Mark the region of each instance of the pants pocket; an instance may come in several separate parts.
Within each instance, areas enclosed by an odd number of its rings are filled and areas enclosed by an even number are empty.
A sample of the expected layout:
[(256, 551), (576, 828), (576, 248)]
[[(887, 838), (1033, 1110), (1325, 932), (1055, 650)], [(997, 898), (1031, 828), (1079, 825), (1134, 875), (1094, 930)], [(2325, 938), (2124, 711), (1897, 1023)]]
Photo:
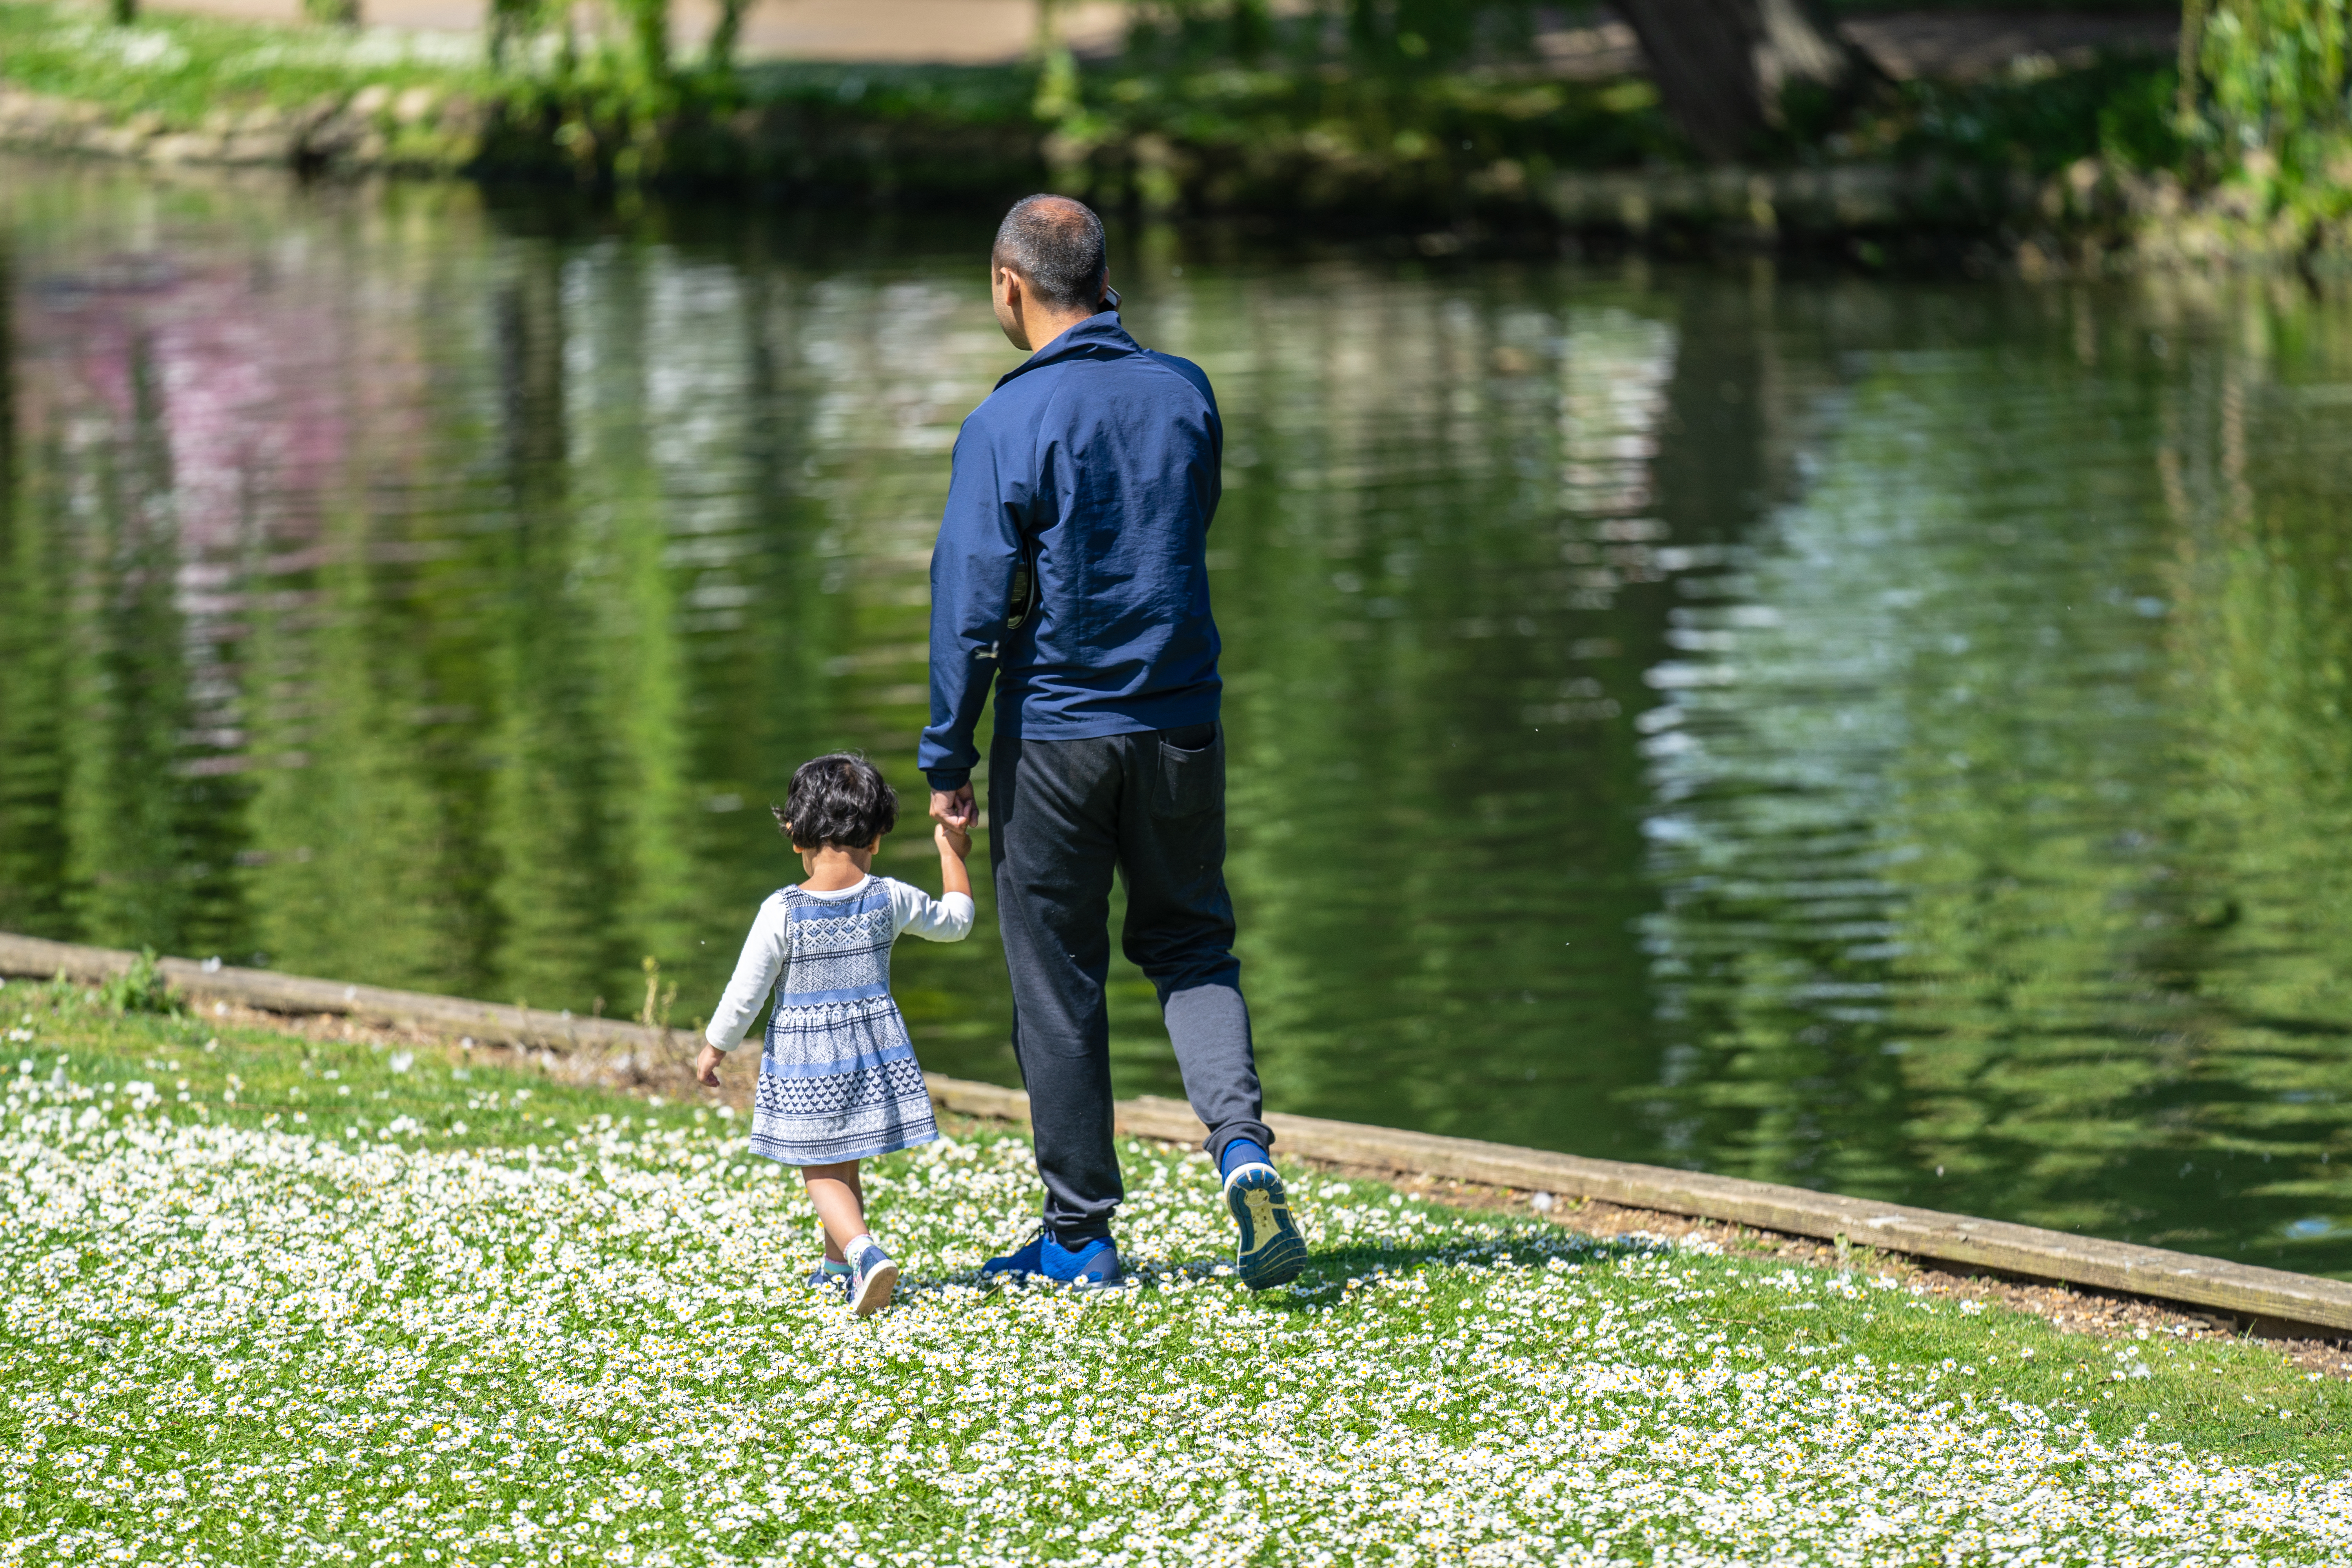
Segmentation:
[(1224, 803), (1224, 752), (1221, 725), (1208, 724), (1159, 733), (1155, 787), (1150, 811), (1159, 817), (1185, 817), (1222, 808)]

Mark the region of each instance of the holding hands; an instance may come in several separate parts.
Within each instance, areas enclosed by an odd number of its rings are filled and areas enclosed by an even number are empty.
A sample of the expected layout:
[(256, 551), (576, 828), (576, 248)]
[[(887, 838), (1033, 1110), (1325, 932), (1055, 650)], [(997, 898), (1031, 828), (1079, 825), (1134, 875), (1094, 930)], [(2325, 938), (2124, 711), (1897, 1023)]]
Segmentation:
[[(971, 895), (971, 880), (965, 863), (972, 848), (971, 832), (978, 816), (974, 793), (968, 783), (954, 792), (932, 791), (930, 814), (936, 820), (932, 837), (940, 854), (944, 894)], [(869, 872), (870, 861), (881, 846), (878, 833), (872, 843), (857, 849), (845, 849), (835, 845), (794, 845), (814, 881), (820, 875), (827, 879), (815, 884), (822, 890), (854, 888)], [(704, 1088), (720, 1088), (719, 1069), (727, 1054), (707, 1040), (695, 1060), (693, 1070), (696, 1080)], [(788, 835), (792, 825), (784, 823)]]
[(968, 781), (952, 791), (931, 790), (929, 815), (937, 821), (967, 831), (976, 824), (977, 811), (975, 795), (971, 784)]
[(971, 887), (964, 862), (971, 848), (971, 829), (976, 826), (978, 814), (974, 793), (969, 781), (951, 791), (932, 790), (929, 815), (935, 820), (934, 840), (940, 849), (944, 890), (970, 894)]

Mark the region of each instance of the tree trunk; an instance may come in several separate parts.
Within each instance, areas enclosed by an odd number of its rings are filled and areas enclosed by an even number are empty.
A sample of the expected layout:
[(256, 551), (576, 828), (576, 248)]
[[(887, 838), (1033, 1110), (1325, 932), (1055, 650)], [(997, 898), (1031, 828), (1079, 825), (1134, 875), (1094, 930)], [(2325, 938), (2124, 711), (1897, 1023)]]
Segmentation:
[(624, 0), (623, 8), (635, 47), (635, 58), (648, 81), (666, 81), (670, 77), (670, 0)]
[(2184, 136), (2193, 128), (2200, 106), (2203, 32), (2209, 6), (2206, 0), (2183, 0), (2183, 13), (2178, 49), (2178, 82), (2176, 99), (2176, 119)]
[(1816, 0), (1621, 0), (1621, 8), (1638, 37), (1670, 115), (1706, 158), (1730, 162), (1747, 151), (1759, 132), (1778, 120), (1780, 93), (1792, 81), (1809, 81), (1836, 91), (1849, 90), (1875, 73), (1867, 59), (1839, 36)]
[(722, 75), (731, 73), (735, 68), (735, 56), (744, 14), (750, 0), (720, 0), (719, 16), (707, 44), (705, 64), (707, 70)]

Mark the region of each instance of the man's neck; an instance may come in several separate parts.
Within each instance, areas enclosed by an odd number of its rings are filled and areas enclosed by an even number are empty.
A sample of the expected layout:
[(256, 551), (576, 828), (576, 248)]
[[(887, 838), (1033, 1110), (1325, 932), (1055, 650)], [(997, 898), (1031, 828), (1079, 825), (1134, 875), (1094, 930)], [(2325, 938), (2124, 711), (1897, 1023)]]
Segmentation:
[(1082, 310), (1066, 314), (1050, 317), (1032, 316), (1028, 336), (1034, 346), (1032, 352), (1042, 352), (1076, 325), (1091, 318), (1097, 312)]

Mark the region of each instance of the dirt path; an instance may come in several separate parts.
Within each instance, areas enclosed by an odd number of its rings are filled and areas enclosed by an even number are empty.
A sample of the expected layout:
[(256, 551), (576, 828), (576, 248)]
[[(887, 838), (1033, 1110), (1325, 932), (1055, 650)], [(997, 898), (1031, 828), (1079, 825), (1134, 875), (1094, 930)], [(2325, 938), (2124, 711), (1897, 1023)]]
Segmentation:
[[(1942, 11), (1889, 15), (1848, 20), (1843, 30), (1897, 81), (1927, 77), (1976, 79), (2030, 64), (2081, 65), (2102, 49), (2173, 51), (2178, 45), (2178, 10), (2139, 14), (2070, 13), (2016, 14), (1995, 11)], [(1537, 42), (1555, 73), (1572, 79), (1608, 79), (1647, 70), (1634, 33), (1622, 21), (1543, 32)]]
[[(744, 21), (741, 58), (866, 63), (988, 64), (1021, 59), (1034, 47), (1037, 27), (1037, 0), (755, 0)], [(370, 26), (411, 30), (475, 32), (482, 28), (488, 0), (362, 0), (364, 21)], [(1063, 28), (1073, 46), (1089, 53), (1115, 49), (1125, 24), (1126, 7), (1116, 0), (1087, 0), (1063, 8)], [(143, 0), (145, 9), (290, 24), (301, 21), (301, 0)], [(674, 35), (681, 54), (698, 51), (718, 15), (713, 0), (676, 0)]]
[[(1038, 33), (1038, 0), (755, 0), (743, 26), (743, 58), (842, 62), (979, 64), (1018, 60), (1033, 48)], [(2177, 34), (2178, 13), (2154, 10), (2145, 14), (1942, 11), (1882, 16), (1849, 21), (1845, 29), (1893, 78), (1988, 76), (2025, 61), (2081, 62), (2099, 48), (2172, 49)], [(1546, 31), (1537, 40), (1551, 70), (1572, 79), (1605, 79), (1644, 69), (1633, 32), (1620, 21)], [(362, 0), (368, 24), (403, 29), (471, 32), (482, 26), (488, 0)], [(1064, 36), (1082, 53), (1101, 54), (1117, 49), (1127, 11), (1118, 0), (1083, 0), (1061, 8)], [(145, 0), (149, 9), (290, 23), (301, 20), (301, 0)], [(682, 52), (698, 49), (717, 14), (713, 0), (677, 0), (677, 37)]]

